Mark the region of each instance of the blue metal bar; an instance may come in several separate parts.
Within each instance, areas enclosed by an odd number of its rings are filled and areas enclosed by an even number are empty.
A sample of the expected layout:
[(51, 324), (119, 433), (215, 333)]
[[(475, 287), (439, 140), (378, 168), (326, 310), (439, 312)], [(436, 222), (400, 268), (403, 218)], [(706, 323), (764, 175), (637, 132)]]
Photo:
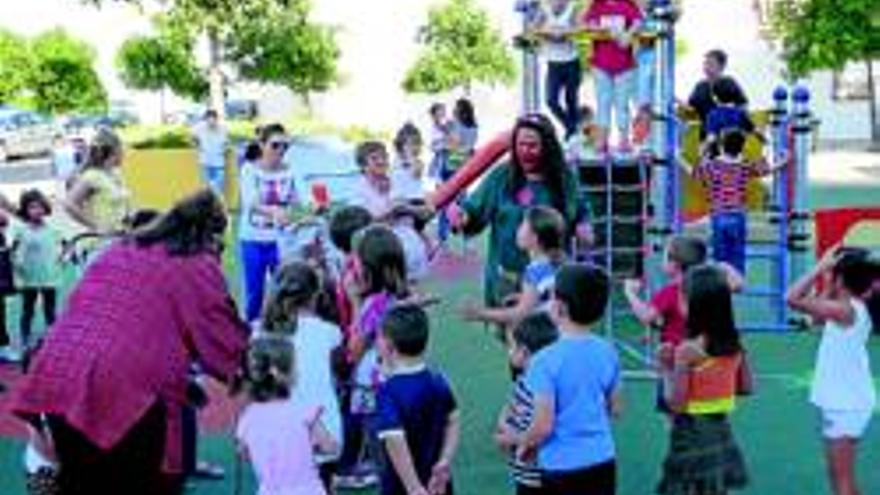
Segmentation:
[(777, 288), (775, 288), (768, 286), (764, 286), (764, 287), (748, 288), (737, 294), (738, 297), (753, 298), (781, 298), (784, 293)]

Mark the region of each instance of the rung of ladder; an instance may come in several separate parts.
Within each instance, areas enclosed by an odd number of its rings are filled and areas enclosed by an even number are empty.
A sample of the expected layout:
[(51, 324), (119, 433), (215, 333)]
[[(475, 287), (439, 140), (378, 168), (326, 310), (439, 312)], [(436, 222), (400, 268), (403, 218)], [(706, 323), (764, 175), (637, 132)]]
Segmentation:
[[(613, 223), (623, 223), (636, 224), (648, 221), (648, 215), (631, 215), (627, 216), (623, 215), (612, 215), (611, 219)], [(607, 223), (609, 218), (606, 214), (605, 216), (597, 216), (593, 218), (593, 224), (601, 224), (603, 225)]]
[(745, 332), (759, 333), (762, 332), (786, 332), (798, 328), (790, 324), (768, 323), (760, 323), (756, 322), (754, 323), (749, 323), (738, 325), (739, 330)]
[[(614, 247), (609, 250), (613, 253), (630, 254), (639, 254), (637, 253), (645, 254), (649, 252), (650, 248), (647, 246), (637, 246), (635, 247)], [(597, 247), (592, 249), (591, 250), (591, 254), (603, 253), (607, 253), (609, 249), (605, 247)]]
[(738, 295), (743, 297), (760, 298), (780, 298), (783, 296), (783, 292), (779, 290), (775, 289), (763, 288), (750, 288), (738, 293)]
[(754, 259), (768, 259), (775, 260), (781, 258), (781, 253), (777, 250), (768, 250), (752, 249), (748, 249), (746, 253), (747, 258)]

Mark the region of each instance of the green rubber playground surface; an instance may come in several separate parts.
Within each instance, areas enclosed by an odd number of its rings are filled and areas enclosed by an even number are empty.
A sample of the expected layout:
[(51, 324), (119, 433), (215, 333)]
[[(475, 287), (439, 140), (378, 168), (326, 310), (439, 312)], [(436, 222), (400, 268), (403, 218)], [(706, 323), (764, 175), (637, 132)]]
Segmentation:
[[(745, 494), (823, 495), (828, 493), (816, 413), (806, 400), (817, 341), (815, 333), (751, 334), (746, 340), (758, 377), (756, 395), (742, 401), (733, 418), (734, 428), (747, 459), (752, 481)], [(435, 277), (427, 285), (427, 289), (443, 297), (443, 304), (434, 308), (430, 362), (445, 371), (454, 385), (462, 415), (462, 444), (454, 470), (457, 493), (468, 495), (491, 495), (513, 493), (506, 480), (504, 461), (490, 440), (497, 410), (503, 402), (509, 385), (505, 354), (495, 340), (479, 325), (464, 323), (455, 316), (456, 309), (479, 294), (476, 263), (473, 259), (468, 266)], [(654, 383), (649, 381), (627, 380), (624, 387), (624, 413), (615, 428), (619, 465), (619, 495), (643, 495), (651, 493), (659, 475), (667, 441), (667, 427), (663, 418), (654, 411)], [(203, 436), (200, 446), (202, 457), (225, 465), (229, 474), (224, 482), (200, 482), (187, 492), (200, 495), (233, 493), (232, 475), (234, 467), (230, 437), (221, 429)], [(875, 421), (862, 442), (858, 470), (863, 494), (880, 493), (880, 447), (880, 425)], [(21, 441), (11, 438), (0, 438), (0, 495), (24, 494), (21, 473)], [(878, 188), (817, 188), (813, 189), (812, 202), (819, 207), (871, 204), (880, 192)], [(857, 231), (855, 241), (860, 244), (880, 246), (880, 227)], [(880, 364), (880, 338), (869, 344), (875, 371)], [(255, 493), (249, 468), (244, 466), (244, 493)], [(638, 335), (640, 329), (620, 328), (622, 335)], [(231, 258), (228, 265), (232, 276), (236, 271)]]

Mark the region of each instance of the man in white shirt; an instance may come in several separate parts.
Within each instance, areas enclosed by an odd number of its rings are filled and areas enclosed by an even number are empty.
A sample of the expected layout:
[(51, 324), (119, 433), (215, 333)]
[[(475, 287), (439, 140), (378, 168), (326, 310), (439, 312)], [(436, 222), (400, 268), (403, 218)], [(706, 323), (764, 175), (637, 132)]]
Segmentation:
[(228, 138), (226, 129), (219, 124), (218, 115), (215, 110), (209, 109), (205, 114), (203, 122), (196, 127), (194, 134), (198, 149), (200, 165), (202, 169), (205, 182), (223, 198), (225, 194), (225, 160)]

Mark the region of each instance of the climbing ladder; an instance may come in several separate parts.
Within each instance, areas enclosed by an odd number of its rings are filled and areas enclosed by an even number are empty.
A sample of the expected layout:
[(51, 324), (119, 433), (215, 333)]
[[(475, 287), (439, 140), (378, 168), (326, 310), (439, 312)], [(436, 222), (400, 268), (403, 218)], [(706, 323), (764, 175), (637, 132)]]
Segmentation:
[(600, 265), (609, 273), (613, 282), (609, 306), (602, 324), (605, 336), (617, 345), (622, 355), (626, 356), (630, 371), (637, 370), (644, 372), (652, 367), (654, 339), (651, 335), (646, 335), (641, 327), (632, 316), (622, 291), (622, 281), (629, 278), (643, 278), (650, 249), (648, 243), (649, 208), (651, 165), (649, 158), (632, 156), (622, 157), (609, 156), (601, 159), (583, 160), (575, 164), (578, 174), (581, 191), (591, 206), (595, 243), (588, 251), (577, 254), (578, 258)]

